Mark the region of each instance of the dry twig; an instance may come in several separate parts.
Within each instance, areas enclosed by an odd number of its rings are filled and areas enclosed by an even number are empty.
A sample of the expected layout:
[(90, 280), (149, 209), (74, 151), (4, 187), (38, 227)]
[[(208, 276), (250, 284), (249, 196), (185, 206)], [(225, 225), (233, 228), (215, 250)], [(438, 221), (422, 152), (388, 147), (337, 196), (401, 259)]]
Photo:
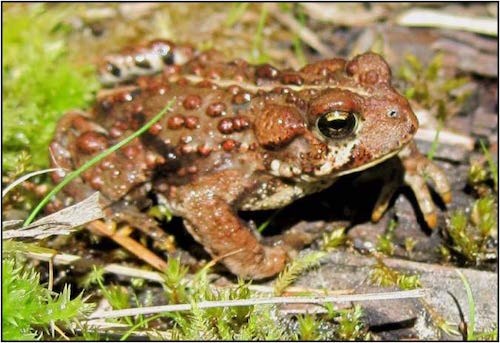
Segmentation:
[[(203, 309), (221, 307), (229, 307), (262, 305), (273, 304), (311, 304), (320, 305), (333, 302), (339, 303), (365, 301), (386, 300), (393, 300), (424, 297), (425, 289), (415, 289), (417, 290), (376, 293), (356, 294), (351, 295), (333, 296), (292, 297), (277, 297), (248, 299), (219, 301), (201, 301), (196, 304), (196, 308)], [(146, 307), (109, 311), (97, 311), (90, 315), (87, 319), (108, 318), (113, 318), (129, 316), (153, 314), (167, 312), (189, 311), (193, 309), (193, 304), (175, 304), (167, 305)]]
[(167, 263), (162, 259), (158, 256), (132, 238), (121, 234), (113, 230), (107, 225), (101, 221), (95, 221), (87, 225), (92, 232), (97, 233), (110, 238), (124, 248), (136, 256), (155, 268), (160, 271), (164, 271), (167, 267)]
[[(9, 230), (2, 232), (2, 239), (23, 238), (32, 238), (41, 239), (53, 235), (67, 235), (76, 230), (77, 227), (92, 221), (102, 218), (104, 214), (99, 203), (99, 192), (97, 192), (80, 202), (50, 215), (46, 216), (39, 220), (27, 226)], [(2, 222), (2, 229), (8, 227), (12, 227), (17, 224), (22, 224), (22, 222), (16, 221), (7, 221), (5, 227)]]
[(321, 3), (307, 2), (301, 4), (301, 5), (310, 17), (322, 21), (331, 23), (338, 26), (357, 27), (371, 25), (386, 15), (386, 10), (384, 10), (382, 6), (373, 6), (369, 9), (365, 9), (361, 3)]
[(411, 9), (405, 12), (397, 18), (396, 23), (403, 26), (418, 27), (429, 27), (444, 28), (467, 31), (494, 36), (498, 35), (497, 19), (485, 17), (473, 17), (444, 13), (441, 11), (416, 8), (418, 9)]
[(289, 15), (280, 11), (277, 5), (273, 4), (267, 4), (270, 13), (280, 22), (287, 27), (293, 32), (299, 36), (302, 41), (310, 46), (320, 53), (322, 56), (329, 57), (333, 56), (334, 52), (327, 46), (323, 44), (315, 33), (306, 27), (300, 24), (296, 19)]

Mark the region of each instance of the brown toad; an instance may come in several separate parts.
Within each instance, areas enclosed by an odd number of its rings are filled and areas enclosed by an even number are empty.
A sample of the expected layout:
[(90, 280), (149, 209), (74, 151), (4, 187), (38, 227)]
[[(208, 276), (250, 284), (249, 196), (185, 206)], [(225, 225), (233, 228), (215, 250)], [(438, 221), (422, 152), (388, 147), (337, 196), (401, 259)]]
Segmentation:
[[(116, 214), (127, 212), (126, 204), (142, 208), (147, 207), (147, 193), (157, 193), (159, 201), (170, 209), (174, 215), (183, 217), (186, 228), (213, 257), (222, 257), (223, 264), (232, 272), (243, 277), (261, 278), (273, 275), (282, 270), (287, 258), (287, 245), (265, 246), (238, 216), (236, 211), (280, 208), (306, 195), (327, 188), (340, 176), (368, 168), (399, 153), (406, 168), (405, 181), (412, 187), (426, 220), (431, 227), (436, 226), (436, 215), (423, 175), (424, 171), (435, 182), (437, 190), (447, 203), (450, 199), (449, 187), (442, 172), (417, 152), (412, 138), (419, 124), (407, 101), (391, 87), (391, 72), (385, 61), (377, 54), (365, 53), (348, 61), (336, 58), (307, 65), (298, 71), (277, 69), (269, 65), (253, 66), (242, 60), (227, 62), (215, 51), (199, 53), (190, 47), (157, 40), (122, 54), (108, 56), (101, 67), (102, 82), (110, 85), (119, 84), (98, 97), (97, 103), (90, 112), (70, 112), (60, 120), (51, 148), (54, 165), (73, 170), (103, 150), (123, 139), (139, 128), (175, 97), (175, 102), (170, 111), (146, 133), (83, 174), (81, 179), (73, 182), (65, 191), (69, 197), (81, 198), (98, 189), (107, 200), (107, 204), (121, 203), (123, 207), (112, 209)], [(391, 192), (383, 191), (372, 216), (378, 219), (387, 206)], [(61, 172), (53, 178), (58, 181), (65, 175)]]

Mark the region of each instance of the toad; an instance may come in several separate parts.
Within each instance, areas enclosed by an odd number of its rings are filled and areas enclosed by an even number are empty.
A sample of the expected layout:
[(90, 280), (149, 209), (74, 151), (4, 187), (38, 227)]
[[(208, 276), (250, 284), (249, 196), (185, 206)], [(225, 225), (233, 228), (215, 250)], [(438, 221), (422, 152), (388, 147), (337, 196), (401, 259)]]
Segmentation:
[[(175, 99), (168, 113), (144, 134), (85, 172), (64, 190), (68, 202), (80, 199), (98, 189), (117, 220), (134, 216), (139, 219), (152, 194), (176, 216), (182, 217), (186, 228), (211, 256), (218, 258), (233, 273), (242, 277), (258, 279), (271, 276), (282, 270), (291, 250), (283, 241), (270, 246), (263, 244), (255, 231), (236, 214), (238, 210), (278, 209), (306, 195), (325, 189), (342, 176), (369, 168), (396, 155), (400, 157), (405, 168), (405, 181), (412, 189), (426, 221), (430, 227), (436, 227), (436, 213), (424, 176), (430, 177), (445, 203), (450, 201), (450, 189), (443, 172), (418, 152), (412, 139), (419, 125), (407, 100), (391, 86), (391, 70), (382, 57), (374, 53), (364, 53), (349, 60), (334, 58), (310, 64), (299, 70), (280, 70), (268, 64), (252, 65), (240, 59), (227, 62), (217, 51), (198, 52), (189, 46), (157, 40), (121, 53), (107, 56), (100, 67), (102, 83), (112, 87), (101, 93), (91, 111), (72, 111), (60, 119), (50, 147), (53, 165), (69, 170), (75, 169), (102, 151), (130, 135), (163, 109), (170, 100)], [(377, 221), (387, 207), (392, 191), (384, 188), (373, 212), (373, 219)], [(59, 171), (52, 176), (57, 183), (66, 175)], [(148, 220), (135, 225), (143, 227)]]

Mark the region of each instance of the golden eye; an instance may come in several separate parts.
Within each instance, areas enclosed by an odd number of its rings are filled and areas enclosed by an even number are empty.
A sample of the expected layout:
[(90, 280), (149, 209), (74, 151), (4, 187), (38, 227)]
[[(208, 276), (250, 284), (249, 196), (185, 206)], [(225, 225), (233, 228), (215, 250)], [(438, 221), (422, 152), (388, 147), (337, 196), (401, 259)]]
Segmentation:
[(316, 124), (319, 131), (324, 137), (332, 139), (342, 139), (347, 137), (353, 134), (357, 128), (358, 122), (358, 118), (356, 114), (352, 112), (338, 111), (332, 111), (334, 112), (329, 112), (319, 117)]

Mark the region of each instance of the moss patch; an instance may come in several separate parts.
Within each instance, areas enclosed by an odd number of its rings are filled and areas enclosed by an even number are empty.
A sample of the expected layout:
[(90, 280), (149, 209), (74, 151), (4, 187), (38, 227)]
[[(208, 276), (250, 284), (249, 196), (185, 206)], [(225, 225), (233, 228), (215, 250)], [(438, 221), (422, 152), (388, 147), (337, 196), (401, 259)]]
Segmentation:
[(34, 5), (28, 6), (12, 5), (4, 6), (3, 37), (3, 100), (3, 127), (4, 133), (2, 143), (4, 149), (3, 160), (4, 171), (16, 170), (17, 157), (23, 151), (27, 151), (31, 156), (31, 168), (42, 168), (48, 166), (48, 157), (47, 146), (52, 136), (57, 119), (68, 109), (86, 107), (98, 85), (92, 66), (78, 66), (70, 61), (67, 41), (68, 35), (72, 29), (64, 20), (68, 14), (65, 7), (56, 7), (48, 11), (45, 5)]

